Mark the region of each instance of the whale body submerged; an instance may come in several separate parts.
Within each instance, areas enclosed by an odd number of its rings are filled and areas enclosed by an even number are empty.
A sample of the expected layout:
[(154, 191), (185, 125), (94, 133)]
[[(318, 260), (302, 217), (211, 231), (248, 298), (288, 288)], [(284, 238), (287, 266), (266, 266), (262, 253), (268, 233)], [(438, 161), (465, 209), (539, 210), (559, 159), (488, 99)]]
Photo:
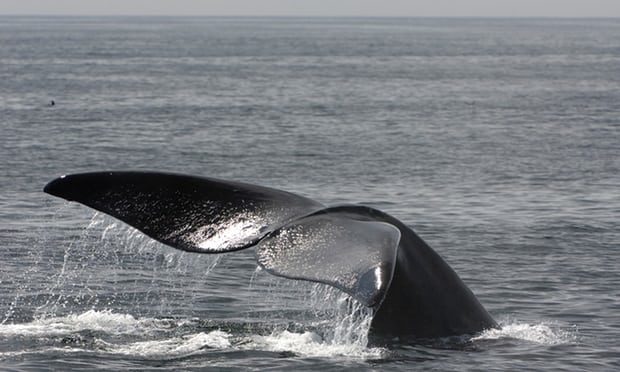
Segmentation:
[(499, 326), (449, 265), (410, 228), (397, 219), (377, 209), (359, 205), (325, 206), (313, 200), (291, 193), (267, 187), (218, 179), (160, 172), (119, 172), (114, 171), (76, 174), (63, 176), (48, 183), (44, 189), (46, 193), (83, 204), (121, 220), (161, 243), (185, 251), (210, 254), (227, 252), (254, 247), (258, 264), (273, 275), (328, 284), (341, 290), (374, 311), (370, 332), (376, 337), (433, 338), (476, 333)]

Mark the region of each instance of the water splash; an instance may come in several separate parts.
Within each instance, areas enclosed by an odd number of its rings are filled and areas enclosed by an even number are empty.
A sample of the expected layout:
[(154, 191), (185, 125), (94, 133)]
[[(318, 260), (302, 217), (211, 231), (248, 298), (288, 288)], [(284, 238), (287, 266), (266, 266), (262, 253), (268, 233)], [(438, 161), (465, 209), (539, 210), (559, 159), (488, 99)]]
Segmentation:
[(191, 334), (162, 340), (155, 340), (143, 341), (125, 344), (113, 344), (98, 340), (97, 345), (100, 349), (111, 353), (145, 357), (154, 357), (158, 359), (171, 356), (188, 356), (205, 349), (225, 349), (230, 348), (231, 344), (230, 339), (230, 334), (217, 330), (206, 333)]
[[(178, 321), (192, 319), (191, 313), (196, 295), (195, 287), (197, 275), (202, 280), (216, 268), (223, 255), (195, 255), (173, 250), (145, 236), (137, 230), (101, 213), (95, 213), (86, 228), (76, 230), (68, 242), (61, 240), (63, 249), (55, 264), (55, 274), (42, 290), (46, 295), (45, 300), (37, 304), (34, 316), (29, 322), (3, 325), (0, 329), (0, 334), (7, 337), (22, 336), (63, 336), (71, 338), (75, 333), (94, 331), (103, 333), (114, 340), (97, 339), (97, 350), (105, 352), (146, 355), (148, 348), (176, 355), (195, 352), (202, 347), (213, 347), (275, 351), (285, 351), (304, 356), (343, 356), (347, 358), (377, 358), (383, 353), (382, 349), (368, 347), (368, 332), (372, 315), (371, 311), (340, 291), (325, 285), (277, 278), (257, 269), (250, 282), (247, 299), (249, 311), (249, 322), (257, 317), (268, 320), (269, 327), (259, 331), (243, 326), (232, 334), (211, 329), (208, 333), (193, 323), (188, 327)], [(177, 304), (182, 304), (187, 313), (176, 313), (178, 320), (158, 320), (158, 314), (167, 316)], [(136, 342), (119, 344), (115, 338), (120, 334)], [(49, 268), (33, 267), (34, 272), (50, 272)], [(73, 313), (77, 309), (84, 311), (77, 315)], [(126, 314), (127, 308), (131, 308), (131, 314)]]
[(501, 329), (490, 329), (483, 332), (479, 335), (472, 338), (471, 341), (507, 339), (513, 339), (525, 341), (537, 344), (550, 346), (557, 345), (571, 344), (578, 341), (578, 332), (576, 327), (569, 329), (562, 328), (555, 324), (542, 322), (537, 324), (530, 324), (518, 322), (512, 322), (508, 323), (500, 322)]
[[(381, 358), (387, 350), (380, 348), (368, 347), (368, 334), (372, 318), (372, 311), (343, 293), (336, 289), (322, 284), (315, 283), (293, 282), (299, 294), (306, 295), (299, 298), (301, 306), (305, 305), (309, 311), (305, 313), (305, 317), (300, 317), (301, 327), (287, 327), (283, 329), (277, 327), (268, 335), (256, 335), (251, 337), (251, 341), (247, 347), (257, 349), (278, 352), (288, 352), (305, 357), (333, 357), (351, 359), (374, 359)], [(309, 287), (309, 291), (304, 291)]]
[[(114, 309), (121, 312), (129, 306), (134, 314), (164, 314), (171, 306), (186, 303), (190, 313), (197, 295), (195, 290), (185, 290), (186, 282), (192, 284), (194, 288), (201, 287), (206, 276), (216, 267), (222, 256), (203, 255), (199, 256), (171, 249), (147, 237), (137, 230), (101, 213), (93, 213), (86, 228), (75, 226), (75, 222), (63, 224), (61, 233), (56, 237), (50, 232), (42, 231), (38, 234), (39, 238), (23, 256), (12, 258), (20, 261), (20, 270), (10, 277), (18, 290), (3, 312), (0, 324), (48, 318), (72, 313), (77, 309)], [(53, 215), (60, 220), (79, 221), (74, 215), (81, 213), (65, 206)], [(178, 280), (179, 276), (186, 280)]]
[(253, 350), (277, 352), (285, 352), (304, 357), (318, 357), (356, 359), (377, 359), (384, 355), (385, 349), (367, 347), (358, 342), (343, 342), (320, 335), (320, 331), (304, 331), (274, 330), (271, 334), (262, 335), (251, 332), (243, 334), (227, 332), (220, 329), (206, 330), (200, 326), (200, 321), (179, 320), (135, 317), (129, 314), (90, 310), (80, 314), (36, 320), (28, 323), (0, 325), (0, 337), (39, 340), (30, 348), (1, 352), (0, 357), (4, 358), (33, 353), (68, 352), (79, 351), (97, 353), (127, 355), (158, 359), (197, 354), (211, 349), (228, 351), (241, 350)]
[(89, 331), (98, 331), (116, 335), (129, 334), (134, 335), (139, 334), (143, 334), (158, 330), (169, 329), (171, 326), (171, 322), (167, 320), (161, 320), (150, 318), (138, 319), (131, 315), (114, 313), (109, 310), (98, 311), (90, 310), (80, 314), (72, 314), (61, 317), (55, 317), (36, 319), (29, 323), (13, 324), (6, 324), (0, 325), (0, 336), (19, 336), (42, 337), (68, 335), (72, 333), (88, 330)]
[(335, 344), (347, 344), (354, 345), (358, 347), (366, 347), (368, 343), (368, 335), (373, 315), (372, 309), (366, 307), (353, 299), (349, 296), (334, 288), (320, 284), (314, 284), (310, 297), (312, 301), (313, 308), (329, 307), (327, 313), (328, 319), (322, 322), (323, 337), (328, 343)]
[(319, 357), (353, 359), (365, 360), (368, 359), (377, 359), (385, 356), (385, 349), (377, 348), (359, 347), (358, 345), (346, 343), (342, 344), (328, 342), (315, 332), (291, 332), (286, 331), (277, 332), (267, 336), (253, 336), (250, 343), (245, 346), (246, 349), (254, 349), (278, 352), (285, 352), (304, 357)]
[[(267, 306), (281, 309), (284, 304), (287, 310), (280, 320), (284, 320), (291, 316), (292, 311), (297, 322), (275, 324), (272, 332), (267, 335), (256, 335), (251, 338), (250, 347), (269, 351), (288, 352), (307, 357), (343, 357), (357, 359), (379, 358), (385, 353), (385, 349), (368, 347), (368, 334), (373, 314), (372, 310), (359, 303), (346, 294), (332, 287), (323, 284), (289, 280), (265, 275), (263, 270), (257, 269), (250, 284), (252, 291), (259, 294)], [(258, 318), (265, 319), (264, 315), (259, 311)], [(273, 318), (273, 311), (267, 315)]]

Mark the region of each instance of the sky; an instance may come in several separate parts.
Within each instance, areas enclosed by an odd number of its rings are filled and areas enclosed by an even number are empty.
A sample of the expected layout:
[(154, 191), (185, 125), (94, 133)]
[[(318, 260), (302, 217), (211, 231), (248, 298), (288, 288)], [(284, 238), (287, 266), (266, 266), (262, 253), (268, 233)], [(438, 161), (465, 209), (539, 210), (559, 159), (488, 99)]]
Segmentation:
[(620, 0), (0, 0), (0, 14), (49, 15), (195, 15), (226, 16), (356, 16), (455, 17), (620, 17)]

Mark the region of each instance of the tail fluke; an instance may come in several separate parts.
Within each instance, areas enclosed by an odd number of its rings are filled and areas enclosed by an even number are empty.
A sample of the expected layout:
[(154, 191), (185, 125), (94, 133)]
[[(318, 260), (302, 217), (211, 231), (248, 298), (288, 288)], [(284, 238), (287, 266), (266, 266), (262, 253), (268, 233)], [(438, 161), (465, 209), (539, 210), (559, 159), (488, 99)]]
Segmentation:
[(151, 237), (165, 244), (181, 250), (203, 253), (219, 253), (247, 248), (255, 244), (266, 234), (294, 219), (322, 208), (321, 204), (298, 195), (274, 189), (237, 182), (175, 174), (148, 172), (98, 172), (63, 176), (52, 181), (43, 188), (46, 193), (71, 201), (75, 201), (117, 218), (136, 228)]
[(117, 218), (123, 221), (162, 243), (181, 250), (203, 253), (221, 253), (255, 246), (258, 264), (274, 275), (329, 284), (342, 290), (370, 308), (378, 306), (384, 299), (393, 276), (401, 233), (394, 225), (376, 220), (367, 207), (347, 206), (327, 208), (312, 200), (284, 191), (242, 183), (174, 174), (146, 172), (99, 172), (63, 176), (49, 183), (43, 190), (49, 194), (80, 203)]

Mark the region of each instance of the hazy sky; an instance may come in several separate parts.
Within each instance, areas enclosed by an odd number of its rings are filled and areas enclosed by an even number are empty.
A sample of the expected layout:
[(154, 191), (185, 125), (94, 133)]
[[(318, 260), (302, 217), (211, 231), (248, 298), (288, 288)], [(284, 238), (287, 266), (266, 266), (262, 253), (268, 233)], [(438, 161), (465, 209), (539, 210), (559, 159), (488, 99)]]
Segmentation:
[(0, 0), (0, 14), (29, 14), (116, 15), (237, 15), (245, 16), (258, 15), (331, 16), (498, 16), (511, 17), (532, 16), (555, 17), (620, 17), (620, 0)]

